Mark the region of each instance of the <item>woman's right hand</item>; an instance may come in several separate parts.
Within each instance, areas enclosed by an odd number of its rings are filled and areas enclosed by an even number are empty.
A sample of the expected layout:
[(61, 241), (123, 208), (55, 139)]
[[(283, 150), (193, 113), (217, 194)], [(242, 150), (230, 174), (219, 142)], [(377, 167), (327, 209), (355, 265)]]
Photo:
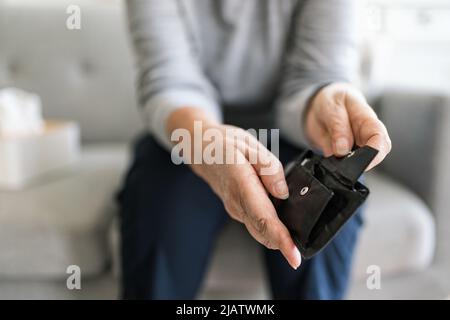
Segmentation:
[[(215, 163), (209, 164), (202, 160), (200, 164), (191, 164), (192, 171), (205, 180), (222, 201), (227, 212), (234, 219), (244, 224), (251, 235), (259, 242), (268, 248), (280, 250), (292, 268), (297, 269), (301, 262), (301, 256), (292, 239), (287, 229), (279, 219), (272, 203), (268, 197), (268, 193), (277, 198), (285, 199), (289, 196), (282, 165), (276, 156), (264, 147), (258, 140), (245, 130), (232, 126), (220, 124), (210, 119), (201, 109), (186, 107), (174, 111), (168, 119), (167, 128), (169, 135), (177, 128), (187, 129), (193, 138), (194, 121), (201, 121), (203, 130), (212, 129), (222, 137), (221, 144), (224, 156), (232, 151), (234, 162), (230, 163), (224, 160), (221, 164)], [(192, 147), (191, 152), (202, 152)]]

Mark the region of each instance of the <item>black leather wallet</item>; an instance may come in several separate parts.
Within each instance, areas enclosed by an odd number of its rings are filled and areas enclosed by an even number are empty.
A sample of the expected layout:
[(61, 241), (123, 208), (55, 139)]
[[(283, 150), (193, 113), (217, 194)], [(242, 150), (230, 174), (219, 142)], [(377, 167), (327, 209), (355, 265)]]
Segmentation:
[(288, 228), (295, 243), (303, 257), (307, 259), (315, 255), (327, 245), (355, 212), (358, 207), (365, 201), (369, 194), (369, 189), (357, 180), (379, 151), (367, 146), (354, 150), (346, 156), (339, 158), (333, 156), (324, 158), (310, 150), (305, 151), (300, 157), (286, 166), (286, 178), (291, 196), (286, 200), (271, 198), (274, 204), (280, 219)]

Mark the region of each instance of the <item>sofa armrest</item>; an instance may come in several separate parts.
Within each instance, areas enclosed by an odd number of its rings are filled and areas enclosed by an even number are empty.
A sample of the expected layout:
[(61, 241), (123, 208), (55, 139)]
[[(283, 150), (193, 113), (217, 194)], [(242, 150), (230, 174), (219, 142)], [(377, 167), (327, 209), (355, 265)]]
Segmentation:
[(407, 186), (417, 194), (427, 203), (434, 213), (437, 222), (438, 242), (438, 254), (444, 251), (450, 254), (450, 202), (447, 195), (450, 185), (450, 99), (442, 95), (424, 94), (399, 91), (395, 92), (385, 92), (374, 102), (374, 107), (386, 126), (392, 139), (393, 148), (391, 153), (382, 164), (380, 169), (389, 175)]

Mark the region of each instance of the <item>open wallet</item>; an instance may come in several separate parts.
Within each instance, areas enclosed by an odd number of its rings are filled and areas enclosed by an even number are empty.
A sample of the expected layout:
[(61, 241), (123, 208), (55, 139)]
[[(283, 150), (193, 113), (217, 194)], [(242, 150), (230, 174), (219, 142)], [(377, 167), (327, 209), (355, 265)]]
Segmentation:
[(365, 201), (369, 194), (369, 189), (358, 181), (359, 178), (379, 151), (368, 146), (365, 146), (354, 150), (344, 157), (324, 157), (316, 154), (310, 150), (305, 151), (294, 161), (288, 164), (285, 171), (290, 196), (285, 201), (271, 197), (280, 219), (287, 227), (302, 256), (306, 259), (311, 258), (326, 246), (352, 216), (360, 205)]

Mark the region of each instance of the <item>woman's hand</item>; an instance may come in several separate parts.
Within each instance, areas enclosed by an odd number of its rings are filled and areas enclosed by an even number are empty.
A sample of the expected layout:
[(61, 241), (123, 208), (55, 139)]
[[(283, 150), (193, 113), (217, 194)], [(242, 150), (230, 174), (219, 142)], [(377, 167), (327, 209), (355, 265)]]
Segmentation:
[[(301, 256), (292, 239), (287, 229), (279, 219), (273, 205), (268, 196), (268, 192), (277, 198), (284, 199), (288, 197), (288, 190), (281, 162), (249, 133), (237, 127), (222, 125), (210, 120), (201, 110), (193, 108), (182, 108), (172, 113), (168, 122), (168, 131), (172, 132), (175, 128), (184, 128), (190, 131), (193, 137), (193, 121), (202, 121), (203, 130), (212, 129), (221, 132), (224, 153), (233, 152), (235, 161), (231, 163), (217, 164), (207, 164), (203, 161), (199, 164), (191, 164), (192, 170), (209, 184), (222, 201), (227, 212), (234, 219), (244, 224), (251, 235), (259, 242), (270, 249), (279, 249), (292, 267), (296, 270), (301, 262)], [(264, 174), (264, 169), (270, 168), (270, 174)]]
[(335, 83), (325, 87), (318, 92), (311, 102), (305, 118), (305, 132), (307, 137), (313, 145), (321, 149), (326, 156), (332, 155), (343, 156), (350, 152), (354, 144), (361, 146), (368, 145), (380, 151), (367, 169), (368, 170), (380, 163), (391, 150), (391, 141), (384, 125), (378, 118), (361, 93), (351, 85), (343, 83)]

